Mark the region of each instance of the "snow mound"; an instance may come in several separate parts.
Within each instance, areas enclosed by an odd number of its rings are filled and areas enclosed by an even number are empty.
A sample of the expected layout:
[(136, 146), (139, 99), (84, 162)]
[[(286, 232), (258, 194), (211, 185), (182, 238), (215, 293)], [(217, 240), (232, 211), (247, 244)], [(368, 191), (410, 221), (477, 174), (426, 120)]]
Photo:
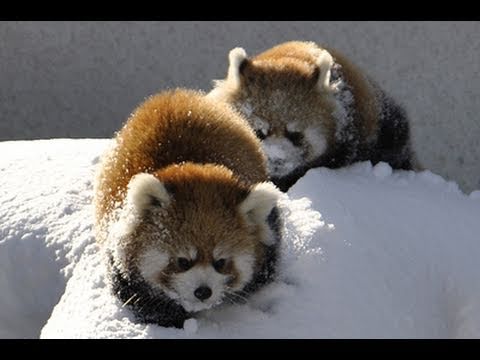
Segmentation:
[(91, 200), (93, 172), (99, 156), (108, 144), (108, 140), (55, 140), (1, 143), (0, 180), (0, 337), (35, 337), (52, 338), (431, 338), (480, 337), (480, 283), (478, 277), (480, 250), (480, 196), (477, 190), (467, 197), (456, 185), (428, 171), (420, 172), (394, 171), (386, 164), (371, 165), (368, 161), (339, 170), (319, 169), (310, 170), (279, 203), (285, 220), (279, 279), (253, 296), (247, 304), (223, 307), (205, 312), (184, 324), (184, 329), (174, 329), (135, 323), (131, 314), (110, 292), (106, 285), (104, 266), (93, 237)]

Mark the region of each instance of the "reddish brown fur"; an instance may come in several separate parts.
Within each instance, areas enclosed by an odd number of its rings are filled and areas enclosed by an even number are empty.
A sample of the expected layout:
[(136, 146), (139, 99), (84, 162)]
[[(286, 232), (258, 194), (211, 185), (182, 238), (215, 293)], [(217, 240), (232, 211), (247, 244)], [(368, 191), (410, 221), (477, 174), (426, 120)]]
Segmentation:
[[(271, 48), (253, 58), (252, 63), (259, 66), (265, 77), (269, 77), (273, 78), (277, 71), (271, 73), (270, 69), (275, 68), (276, 70), (283, 69), (294, 74), (299, 74), (306, 79), (315, 78), (315, 71), (317, 68), (315, 61), (315, 57), (311, 51), (312, 47), (317, 47), (327, 50), (332, 56), (335, 62), (339, 63), (342, 67), (342, 72), (346, 82), (352, 87), (352, 92), (354, 97), (357, 101), (356, 105), (357, 109), (355, 121), (362, 132), (361, 134), (363, 139), (370, 139), (376, 135), (378, 118), (380, 109), (377, 103), (373, 88), (361, 70), (355, 65), (345, 56), (336, 50), (329, 47), (318, 46), (313, 43), (296, 41), (292, 41)], [(331, 123), (328, 127), (334, 127)]]
[(297, 41), (291, 41), (273, 47), (254, 57), (252, 61), (268, 61), (266, 62), (274, 61), (283, 62), (286, 58), (295, 59), (300, 63), (304, 63), (308, 64), (312, 66), (316, 66), (316, 58), (311, 52), (312, 43), (309, 43)]
[(113, 210), (115, 206), (123, 202), (128, 183), (133, 175), (142, 172), (151, 172), (169, 165), (186, 161), (220, 164), (232, 170), (239, 179), (250, 185), (267, 179), (265, 160), (258, 141), (246, 123), (227, 106), (210, 101), (196, 91), (176, 90), (152, 96), (135, 110), (116, 138), (117, 144), (114, 156), (108, 157), (102, 165), (98, 180), (96, 208), (97, 223)]
[[(165, 185), (171, 195), (172, 201), (165, 209), (161, 207), (145, 214), (130, 236), (132, 240), (125, 243), (125, 252), (128, 256), (124, 265), (128, 269), (137, 265), (143, 249), (153, 246), (170, 255), (173, 260), (191, 244), (198, 250), (197, 264), (213, 264), (212, 251), (220, 242), (230, 254), (252, 253), (258, 259), (262, 257), (265, 250), (257, 238), (257, 229), (249, 225), (238, 211), (238, 206), (246, 198), (253, 184), (268, 180), (265, 159), (259, 142), (246, 122), (227, 106), (211, 101), (196, 91), (176, 90), (153, 96), (136, 109), (117, 136), (115, 150), (105, 157), (97, 179), (96, 198), (97, 240), (103, 242), (104, 236), (100, 234), (106, 227), (115, 208), (124, 202), (129, 181), (136, 174), (142, 172), (151, 173)], [(174, 261), (158, 274), (158, 281), (168, 288), (172, 273), (180, 272)], [(229, 262), (224, 269), (232, 276), (231, 285), (238, 279), (238, 270)], [(170, 235), (162, 238), (158, 230), (166, 224)]]

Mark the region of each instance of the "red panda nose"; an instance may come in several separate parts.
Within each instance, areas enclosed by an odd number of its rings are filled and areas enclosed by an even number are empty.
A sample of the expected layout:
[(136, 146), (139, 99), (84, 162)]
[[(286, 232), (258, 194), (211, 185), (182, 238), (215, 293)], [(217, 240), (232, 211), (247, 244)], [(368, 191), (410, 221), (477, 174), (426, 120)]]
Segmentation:
[(209, 287), (205, 286), (200, 286), (202, 287), (198, 287), (194, 292), (195, 297), (196, 297), (202, 301), (207, 299), (212, 295), (212, 291)]

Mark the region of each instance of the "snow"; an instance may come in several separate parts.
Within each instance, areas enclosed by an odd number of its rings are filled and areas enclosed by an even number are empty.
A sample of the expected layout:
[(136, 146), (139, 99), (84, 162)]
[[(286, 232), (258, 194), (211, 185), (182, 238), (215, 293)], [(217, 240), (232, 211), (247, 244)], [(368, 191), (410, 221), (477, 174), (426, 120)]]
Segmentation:
[(279, 279), (253, 296), (246, 304), (212, 309), (185, 323), (183, 329), (161, 328), (156, 325), (134, 323), (132, 314), (109, 291), (105, 277), (104, 263), (93, 237), (92, 180), (98, 157), (109, 144), (109, 140), (76, 140), (59, 139), (47, 141), (21, 141), (0, 143), (0, 291), (0, 337), (83, 338), (409, 338), (435, 338), (480, 337), (480, 283), (478, 279), (480, 247), (480, 190), (464, 195), (457, 185), (429, 171), (420, 172), (394, 171), (384, 162), (373, 167), (368, 161), (335, 171), (324, 168), (310, 170), (279, 203), (285, 221)]
[(197, 332), (198, 330), (198, 324), (196, 320), (197, 319), (192, 318), (191, 319), (187, 319), (184, 323), (184, 329), (186, 333), (193, 334)]
[(91, 214), (91, 191), (93, 175), (93, 166), (98, 160), (98, 155), (107, 142), (95, 140), (57, 140), (53, 141), (32, 141), (0, 142), (0, 229), (0, 338), (9, 337), (38, 337), (42, 326), (50, 315), (53, 306), (57, 303), (65, 288), (65, 283), (70, 276), (86, 245), (93, 241)]
[(373, 175), (380, 179), (383, 179), (392, 175), (393, 170), (389, 165), (389, 164), (382, 162), (380, 162), (373, 167)]
[(286, 176), (296, 168), (299, 164), (303, 164), (305, 161), (302, 155), (302, 149), (293, 145), (287, 138), (270, 136), (260, 142), (264, 152), (267, 157), (267, 164), (268, 172), (278, 177)]

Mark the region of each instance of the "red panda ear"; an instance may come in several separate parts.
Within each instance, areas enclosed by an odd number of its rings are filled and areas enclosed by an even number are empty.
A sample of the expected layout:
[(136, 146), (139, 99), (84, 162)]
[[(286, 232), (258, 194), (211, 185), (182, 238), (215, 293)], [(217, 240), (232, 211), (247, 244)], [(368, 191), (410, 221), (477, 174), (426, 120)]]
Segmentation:
[(316, 61), (315, 61), (319, 71), (317, 87), (320, 91), (328, 91), (332, 90), (330, 82), (331, 70), (334, 62), (332, 57), (330, 53), (323, 49), (316, 49), (315, 52)]
[(151, 174), (141, 173), (132, 177), (128, 185), (127, 202), (134, 206), (135, 209), (140, 212), (151, 206), (165, 206), (169, 204), (170, 200), (170, 196), (163, 183)]
[(267, 219), (273, 209), (276, 206), (278, 199), (284, 194), (270, 182), (263, 182), (257, 184), (252, 188), (247, 196), (239, 206), (239, 211), (245, 218), (249, 224), (256, 226), (260, 229), (261, 241), (269, 245), (271, 245), (273, 241)]
[(246, 51), (242, 48), (238, 47), (233, 49), (229, 53), (229, 66), (227, 78), (230, 82), (234, 83), (236, 86), (240, 86), (240, 77), (244, 68), (248, 61)]

